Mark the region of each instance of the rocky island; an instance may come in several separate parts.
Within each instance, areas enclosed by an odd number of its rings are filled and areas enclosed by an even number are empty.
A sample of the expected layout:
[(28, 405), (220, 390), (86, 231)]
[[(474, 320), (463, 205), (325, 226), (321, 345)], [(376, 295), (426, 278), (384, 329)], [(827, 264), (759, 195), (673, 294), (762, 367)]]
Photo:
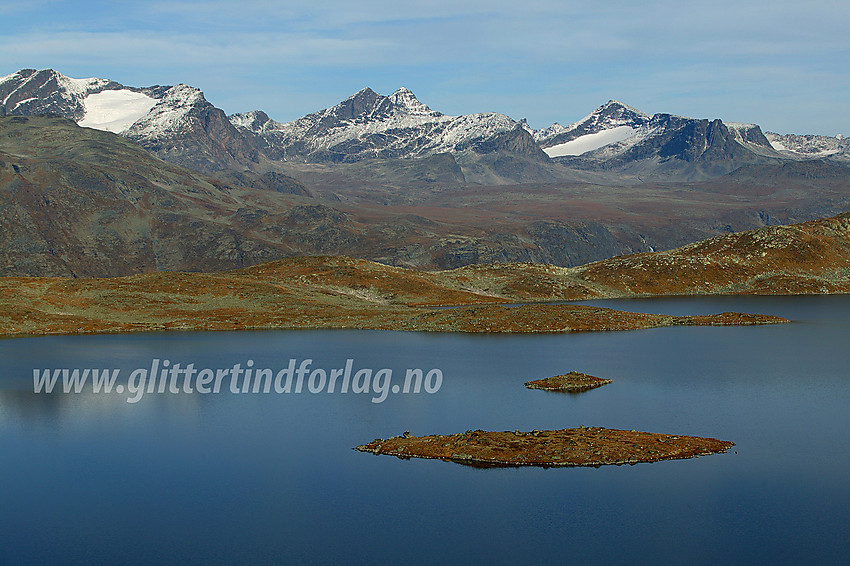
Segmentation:
[(529, 381), (525, 383), (526, 388), (553, 391), (575, 393), (586, 391), (612, 383), (614, 380), (601, 378), (578, 372), (573, 371), (566, 374), (554, 376), (548, 378)]
[(523, 466), (566, 467), (632, 464), (674, 459), (685, 459), (727, 451), (735, 443), (711, 438), (663, 434), (592, 427), (581, 427), (558, 430), (535, 430), (528, 432), (513, 431), (495, 432), (479, 430), (447, 435), (412, 436), (409, 432), (387, 439), (376, 439), (355, 449), (362, 452), (391, 455), (404, 459), (411, 458), (437, 459), (481, 467), (502, 467)]

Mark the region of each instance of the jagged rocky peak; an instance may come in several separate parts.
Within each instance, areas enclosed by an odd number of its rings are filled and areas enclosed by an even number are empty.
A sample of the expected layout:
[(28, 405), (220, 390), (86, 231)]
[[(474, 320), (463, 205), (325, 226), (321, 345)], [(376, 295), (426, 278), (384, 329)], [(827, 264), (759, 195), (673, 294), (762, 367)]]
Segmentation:
[(566, 131), (566, 128), (558, 122), (556, 122), (545, 128), (538, 130), (531, 128), (527, 123), (524, 127), (531, 135), (535, 141), (543, 147), (546, 146), (544, 142), (557, 135)]
[(626, 126), (636, 129), (648, 123), (652, 117), (648, 114), (634, 108), (616, 100), (609, 100), (583, 119), (567, 127), (564, 131), (580, 131), (582, 135), (595, 133), (612, 128)]
[(645, 117), (649, 116), (648, 114), (616, 99), (610, 99), (594, 111), (594, 114), (599, 113), (628, 113)]
[(411, 114), (432, 115), (441, 115), (433, 111), (426, 105), (418, 100), (413, 92), (403, 86), (389, 96), (389, 99), (395, 107), (406, 112)]
[(393, 115), (403, 115), (440, 117), (442, 114), (432, 111), (429, 107), (418, 100), (413, 92), (403, 86), (388, 96), (377, 93), (370, 88), (366, 87), (324, 112), (326, 116), (330, 115), (339, 120), (348, 121), (381, 120)]
[(278, 123), (256, 114), (234, 115), (229, 119), (233, 125), (258, 135), (272, 159), (326, 162), (425, 157), (441, 153), (488, 153), (503, 151), (526, 154), (537, 160), (548, 161), (525, 128), (505, 115), (490, 113), (449, 116), (433, 110), (418, 100), (411, 90), (401, 87), (388, 96), (377, 93), (370, 88), (365, 88), (332, 107), (317, 111), (290, 122)]
[(327, 113), (340, 120), (354, 120), (359, 118), (363, 118), (376, 113), (380, 108), (382, 103), (387, 97), (380, 95), (367, 86), (328, 110)]

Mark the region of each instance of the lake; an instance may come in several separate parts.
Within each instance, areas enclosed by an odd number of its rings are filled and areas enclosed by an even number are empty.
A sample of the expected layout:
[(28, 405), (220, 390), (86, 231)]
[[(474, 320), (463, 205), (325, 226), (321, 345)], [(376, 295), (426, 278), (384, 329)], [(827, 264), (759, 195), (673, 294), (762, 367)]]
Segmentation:
[[(541, 563), (838, 564), (850, 554), (850, 296), (819, 297), (737, 297), (602, 301), (590, 303), (627, 310), (673, 314), (706, 314), (735, 310), (793, 318), (794, 324), (750, 327), (681, 327), (621, 332), (541, 335), (471, 335), (366, 331), (263, 331), (46, 337), (0, 340), (0, 564), (48, 564)], [(594, 468), (475, 468), (434, 460), (405, 460), (356, 452), (353, 446), (408, 431), (418, 435), (468, 431), (554, 429), (584, 425), (713, 437), (737, 443), (728, 453), (687, 460)], [(219, 392), (201, 393), (196, 380), (186, 392), (181, 382), (141, 380), (176, 367), (215, 370), (231, 368), (278, 371), (305, 363), (301, 392), (277, 392), (274, 382), (268, 392), (223, 380)], [(33, 393), (33, 369), (119, 369), (112, 391), (95, 393), (90, 379), (79, 393), (63, 393), (61, 372), (53, 393)], [(526, 390), (523, 382), (573, 370), (615, 380), (611, 385), (576, 395)], [(402, 390), (408, 368), (432, 377), (417, 393)], [(348, 392), (341, 393), (346, 363), (350, 364)], [(327, 390), (334, 369), (340, 370), (333, 394)]]

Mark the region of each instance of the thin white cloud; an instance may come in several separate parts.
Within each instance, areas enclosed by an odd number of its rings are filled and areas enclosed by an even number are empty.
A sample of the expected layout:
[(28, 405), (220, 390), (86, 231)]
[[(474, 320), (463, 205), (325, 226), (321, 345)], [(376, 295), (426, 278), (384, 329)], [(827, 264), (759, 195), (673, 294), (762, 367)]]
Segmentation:
[[(377, 0), (362, 2), (274, 2), (263, 0), (192, 2), (183, 1), (135, 4), (121, 36), (133, 44), (164, 41), (175, 43), (175, 51), (168, 59), (179, 60), (183, 48), (191, 55), (199, 44), (212, 55), (231, 59), (228, 52), (249, 57), (244, 48), (255, 48), (260, 61), (267, 61), (267, 55), (298, 57), (315, 64), (353, 65), (422, 65), (447, 61), (476, 62), (532, 59), (531, 63), (604, 62), (620, 59), (681, 60), (684, 56), (702, 59), (789, 56), (827, 57), (850, 46), (844, 26), (850, 15), (850, 8), (829, 2), (822, 5), (772, 2), (768, 9), (758, 3), (618, 2), (599, 3), (530, 1), (523, 3), (470, 1), (456, 4), (446, 1), (406, 3)], [(35, 42), (83, 39), (83, 45), (101, 46), (98, 36), (109, 40), (113, 32), (105, 25), (98, 29), (96, 19), (73, 22), (63, 21), (28, 31), (5, 34), (5, 44), (32, 40), (25, 47), (41, 53), (47, 49)], [(80, 48), (68, 42), (67, 47), (77, 52)]]
[[(23, 1), (13, 0), (4, 0), (0, 5), (0, 15), (6, 16), (19, 15), (29, 12), (35, 12), (42, 9), (46, 6), (56, 1), (54, 0), (27, 0)], [(11, 28), (15, 25), (14, 21), (8, 20), (3, 23)]]
[(341, 63), (338, 57), (342, 52), (354, 60), (380, 63), (388, 45), (379, 39), (347, 39), (303, 36), (295, 34), (248, 34), (231, 37), (225, 43), (214, 37), (201, 35), (185, 35), (178, 37), (145, 33), (88, 32), (62, 32), (58, 33), (35, 33), (17, 37), (0, 39), (0, 58), (8, 60), (29, 56), (41, 60), (54, 58), (57, 62), (86, 58), (93, 62), (101, 60), (113, 64), (118, 60), (130, 64), (154, 67), (162, 65), (265, 65), (276, 63), (284, 65), (296, 61), (300, 64), (324, 65)]
[[(0, 58), (7, 66), (0, 75), (25, 66), (39, 66), (103, 76), (103, 69), (122, 69), (125, 76), (147, 77), (133, 84), (185, 81), (224, 97), (234, 112), (258, 107), (277, 112), (276, 118), (293, 118), (292, 112), (318, 110), (318, 104), (304, 108), (312, 99), (334, 102), (365, 85), (390, 90), (400, 85), (422, 85), (434, 97), (424, 101), (449, 114), (493, 109), (544, 123), (579, 118), (593, 98), (619, 98), (636, 105), (647, 100), (650, 111), (680, 111), (662, 104), (681, 103), (681, 108), (714, 102), (700, 114), (716, 113), (715, 107), (744, 108), (760, 93), (769, 93), (773, 100), (791, 101), (797, 92), (824, 99), (846, 94), (846, 65), (850, 44), (845, 28), (850, 18), (850, 2), (815, 0), (811, 2), (716, 0), (712, 3), (664, 0), (562, 1), (443, 0), (408, 3), (386, 0), (306, 1), (230, 0), (115, 3), (98, 12), (66, 10), (61, 17), (37, 1), (25, 4), (14, 0), (2, 4), (3, 9), (27, 9), (29, 17), (17, 18), (14, 28), (0, 17)], [(264, 105), (254, 92), (286, 92), (298, 109), (287, 110), (282, 99)], [(786, 114), (800, 116), (808, 112), (804, 100)], [(572, 117), (558, 109), (575, 108)]]
[(469, 0), (460, 3), (453, 0), (437, 0), (414, 2), (399, 2), (395, 0), (368, 0), (357, 2), (334, 0), (320, 2), (301, 0), (283, 2), (263, 0), (246, 0), (236, 3), (225, 0), (199, 2), (189, 1), (159, 2), (148, 4), (150, 14), (161, 14), (170, 17), (180, 17), (209, 25), (242, 25), (248, 23), (259, 26), (274, 25), (302, 26), (317, 29), (329, 29), (355, 25), (438, 19), (442, 20), (475, 16), (502, 15), (515, 10), (515, 4), (495, 1)]

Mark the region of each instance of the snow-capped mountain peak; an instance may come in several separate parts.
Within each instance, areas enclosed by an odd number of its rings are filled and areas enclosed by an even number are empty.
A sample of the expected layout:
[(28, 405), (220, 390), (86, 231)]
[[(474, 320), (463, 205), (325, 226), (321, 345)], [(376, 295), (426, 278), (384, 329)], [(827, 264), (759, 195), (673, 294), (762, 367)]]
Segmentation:
[(123, 86), (108, 80), (96, 78), (74, 79), (63, 75), (52, 69), (37, 70), (33, 69), (23, 69), (0, 79), (0, 115), (15, 114), (57, 114), (76, 121), (83, 119), (86, 114), (85, 100), (92, 94), (96, 94), (108, 89), (119, 89)]
[(0, 114), (56, 114), (75, 121), (82, 126), (119, 133), (123, 133), (134, 127), (137, 132), (144, 127), (138, 123), (144, 120), (146, 126), (151, 128), (158, 115), (160, 124), (166, 119), (172, 125), (184, 115), (180, 110), (202, 101), (203, 97), (199, 90), (189, 86), (137, 88), (127, 87), (111, 80), (98, 78), (70, 78), (51, 69), (40, 70), (24, 69), (0, 79)]
[(610, 100), (579, 121), (578, 121), (565, 128), (565, 132), (579, 132), (583, 135), (597, 133), (609, 129), (625, 126), (636, 128), (646, 123), (651, 119), (650, 115), (618, 101)]
[(89, 95), (100, 91), (108, 86), (112, 82), (106, 79), (94, 78), (75, 79), (60, 74), (51, 70), (56, 80), (70, 96), (76, 96), (85, 97)]
[(402, 86), (389, 96), (389, 99), (395, 107), (408, 113), (412, 114), (427, 115), (434, 114), (439, 115), (439, 113), (435, 113), (426, 105), (418, 100), (412, 91)]
[(128, 87), (113, 81), (96, 78), (78, 79), (67, 77), (51, 69), (42, 70), (24, 69), (0, 79), (0, 115), (22, 115), (55, 114), (77, 122), (80, 126), (109, 131), (126, 136), (164, 159), (204, 171), (214, 171), (230, 167), (244, 168), (247, 162), (259, 159), (252, 139), (248, 139), (234, 127), (223, 112), (207, 102), (199, 89), (185, 84), (173, 86)]
[[(402, 87), (388, 96), (379, 94), (366, 87), (332, 107), (312, 113), (288, 123), (260, 120), (257, 113), (240, 114), (229, 117), (233, 125), (248, 130), (264, 139), (276, 158), (312, 161), (353, 161), (370, 158), (397, 158), (420, 157), (446, 152), (493, 151), (497, 148), (511, 146), (532, 154), (537, 158), (546, 159), (527, 131), (516, 122), (503, 114), (489, 113), (449, 116), (433, 110), (419, 100), (409, 89)], [(526, 136), (528, 143), (514, 143), (506, 140)]]
[(579, 155), (615, 143), (629, 139), (641, 128), (647, 125), (651, 119), (650, 115), (613, 99), (607, 102), (580, 120), (565, 127), (557, 123), (534, 134), (535, 139), (550, 157), (557, 157), (569, 155)]

